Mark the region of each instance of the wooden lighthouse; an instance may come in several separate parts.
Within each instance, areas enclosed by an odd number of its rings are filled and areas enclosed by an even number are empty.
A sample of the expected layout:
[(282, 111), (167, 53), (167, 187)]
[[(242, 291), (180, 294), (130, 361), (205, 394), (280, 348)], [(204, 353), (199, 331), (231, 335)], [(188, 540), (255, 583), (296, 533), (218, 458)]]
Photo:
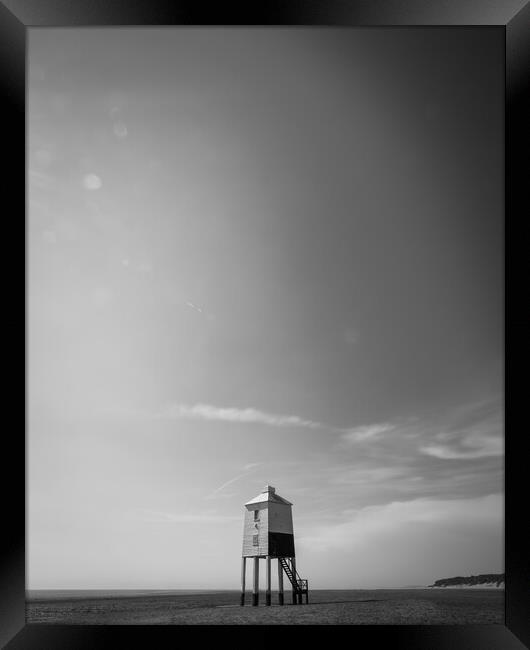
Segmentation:
[(261, 493), (246, 503), (243, 536), (241, 582), (241, 605), (245, 605), (246, 558), (254, 558), (253, 591), (252, 605), (257, 606), (259, 601), (259, 559), (266, 559), (266, 605), (271, 605), (271, 559), (278, 559), (278, 596), (280, 605), (284, 604), (283, 578), (284, 572), (292, 586), (292, 604), (302, 603), (302, 597), (304, 593), (308, 603), (308, 581), (300, 578), (296, 570), (295, 550), (292, 513), (292, 503), (277, 494), (274, 487), (267, 485)]

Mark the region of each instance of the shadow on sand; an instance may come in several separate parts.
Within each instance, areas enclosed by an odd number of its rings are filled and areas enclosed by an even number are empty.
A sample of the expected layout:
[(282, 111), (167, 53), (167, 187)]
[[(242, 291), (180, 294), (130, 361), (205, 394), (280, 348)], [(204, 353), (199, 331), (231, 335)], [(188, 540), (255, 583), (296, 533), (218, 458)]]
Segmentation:
[(345, 604), (354, 603), (377, 602), (383, 602), (387, 599), (358, 599), (354, 600), (344, 600), (322, 601), (312, 601), (314, 602), (309, 601), (309, 604), (317, 605), (324, 604)]
[[(322, 601), (314, 601), (312, 603), (310, 599), (308, 604), (316, 606), (319, 605), (325, 605), (361, 603), (372, 602), (383, 602), (388, 599), (358, 599), (354, 600), (344, 600)], [(223, 604), (221, 605), (216, 605), (215, 608), (230, 608), (239, 609), (241, 604)], [(270, 607), (281, 607), (300, 606), (299, 604), (295, 605), (292, 603), (287, 603), (286, 602), (284, 606), (280, 606), (279, 603), (273, 602)], [(244, 607), (251, 607), (251, 604), (245, 604)], [(260, 603), (260, 606), (265, 606), (264, 603)], [(302, 605), (306, 605), (305, 601)]]

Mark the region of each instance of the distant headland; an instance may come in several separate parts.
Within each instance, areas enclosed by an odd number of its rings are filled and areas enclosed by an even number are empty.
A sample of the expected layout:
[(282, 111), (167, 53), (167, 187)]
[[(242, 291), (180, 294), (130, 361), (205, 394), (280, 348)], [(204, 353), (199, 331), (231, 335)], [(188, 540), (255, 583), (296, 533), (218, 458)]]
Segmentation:
[(480, 575), (464, 577), (460, 576), (436, 580), (433, 585), (429, 585), (430, 588), (505, 588), (505, 573), (500, 574), (480, 574)]

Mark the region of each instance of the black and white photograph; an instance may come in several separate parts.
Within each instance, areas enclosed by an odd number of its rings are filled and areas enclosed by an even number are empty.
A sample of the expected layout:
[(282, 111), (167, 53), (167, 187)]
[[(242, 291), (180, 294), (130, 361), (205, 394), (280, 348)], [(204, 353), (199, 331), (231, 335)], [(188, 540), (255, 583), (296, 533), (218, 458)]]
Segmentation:
[(76, 625), (505, 625), (504, 505), (504, 126), (505, 38), (498, 29), (402, 29), (294, 26), (38, 27), (29, 29), (27, 48), (27, 250), (26, 617), (27, 623)]

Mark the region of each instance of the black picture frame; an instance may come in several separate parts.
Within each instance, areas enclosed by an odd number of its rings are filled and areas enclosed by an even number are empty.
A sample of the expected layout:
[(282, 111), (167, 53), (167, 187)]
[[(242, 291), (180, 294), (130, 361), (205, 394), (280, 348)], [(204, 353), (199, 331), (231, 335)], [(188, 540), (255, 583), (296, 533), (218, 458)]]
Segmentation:
[[(530, 275), (530, 257), (526, 245), (528, 202), (529, 103), (527, 90), (530, 67), (530, 3), (524, 0), (270, 0), (241, 7), (236, 4), (177, 0), (0, 0), (0, 76), (4, 135), (10, 143), (4, 150), (8, 177), (3, 190), (16, 231), (23, 221), (22, 212), (25, 208), (25, 94), (27, 29), (39, 26), (273, 25), (355, 26), (359, 27), (488, 26), (504, 30), (506, 46), (505, 179), (505, 251), (505, 290), (507, 313), (505, 320), (505, 452), (505, 541), (506, 609), (505, 625), (433, 626), (346, 626), (348, 646), (363, 648), (378, 645), (414, 649), (470, 648), (508, 650), (530, 646), (530, 563), (528, 557), (529, 538), (527, 531), (528, 511), (525, 505), (526, 482), (525, 427), (525, 378), (529, 364), (528, 343), (529, 303), (525, 286)], [(3, 439), (3, 467), (5, 522), (9, 523), (2, 537), (0, 623), (0, 642), (10, 648), (81, 648), (114, 647), (122, 643), (127, 647), (164, 647), (183, 643), (182, 626), (97, 626), (25, 625), (25, 437), (16, 419), (14, 428), (6, 428)], [(191, 626), (184, 628), (198, 641), (221, 643), (329, 643), (329, 626), (285, 628), (260, 628), (260, 633), (249, 635), (244, 626)]]

